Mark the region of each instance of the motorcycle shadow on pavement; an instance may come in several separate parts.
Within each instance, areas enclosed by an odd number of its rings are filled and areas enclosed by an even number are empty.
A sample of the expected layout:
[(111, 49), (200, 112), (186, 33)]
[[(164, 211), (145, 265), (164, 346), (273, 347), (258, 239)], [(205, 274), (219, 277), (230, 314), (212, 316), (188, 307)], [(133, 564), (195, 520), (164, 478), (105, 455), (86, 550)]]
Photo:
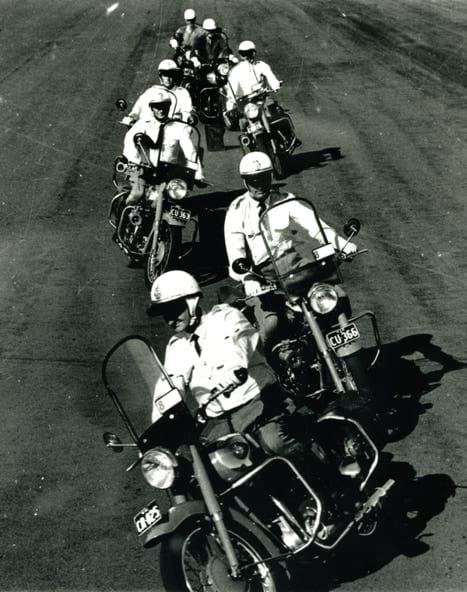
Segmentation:
[[(384, 502), (383, 517), (375, 533), (368, 537), (349, 537), (336, 554), (326, 562), (319, 571), (319, 581), (313, 583), (315, 592), (326, 592), (337, 588), (346, 582), (358, 580), (376, 572), (401, 555), (411, 558), (427, 553), (431, 548), (429, 542), (433, 534), (426, 530), (431, 519), (443, 512), (449, 499), (455, 496), (457, 486), (447, 474), (433, 474), (417, 477), (415, 470), (409, 463), (399, 462), (392, 462), (392, 455), (383, 452), (382, 469), (386, 477), (393, 477), (396, 481), (396, 485)], [(299, 586), (296, 592), (303, 592)]]
[(300, 152), (292, 155), (288, 158), (287, 165), (287, 177), (297, 174), (310, 168), (320, 168), (326, 166), (328, 162), (346, 158), (342, 155), (340, 147), (328, 147), (320, 150), (307, 152)]
[[(418, 334), (405, 337), (395, 342), (383, 345), (378, 362), (371, 372), (371, 379), (372, 387), (383, 422), (383, 437), (388, 443), (403, 439), (414, 430), (418, 422), (419, 417), (432, 407), (432, 403), (422, 403), (421, 398), (438, 387), (441, 383), (442, 377), (447, 373), (462, 369), (467, 367), (467, 363), (458, 360), (433, 342), (433, 336), (429, 334)], [(367, 356), (371, 357), (372, 353), (369, 349)]]

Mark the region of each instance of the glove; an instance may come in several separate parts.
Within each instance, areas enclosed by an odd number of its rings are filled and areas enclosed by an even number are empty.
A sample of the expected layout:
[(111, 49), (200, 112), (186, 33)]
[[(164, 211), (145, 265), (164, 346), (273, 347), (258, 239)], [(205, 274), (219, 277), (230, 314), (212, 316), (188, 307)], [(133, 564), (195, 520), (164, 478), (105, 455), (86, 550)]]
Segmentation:
[(237, 366), (232, 368), (222, 368), (217, 370), (215, 376), (212, 377), (216, 385), (214, 390), (217, 391), (232, 390), (236, 387), (240, 385), (242, 381), (238, 378), (235, 372), (241, 368)]
[(249, 280), (245, 280), (243, 284), (246, 298), (247, 297), (253, 297), (255, 296), (262, 291), (262, 286), (261, 284), (258, 280), (250, 279)]
[(346, 255), (351, 255), (357, 252), (358, 248), (356, 244), (351, 242), (349, 242), (345, 247), (342, 252)]
[(201, 63), (199, 59), (195, 56), (194, 55), (191, 59), (191, 61), (193, 64), (195, 68), (199, 68), (201, 65)]
[(228, 59), (231, 63), (236, 64), (240, 61), (239, 60), (237, 57), (232, 54), (231, 53), (228, 57)]
[(169, 40), (169, 46), (173, 49), (177, 49), (178, 47), (178, 43), (176, 39), (173, 38)]

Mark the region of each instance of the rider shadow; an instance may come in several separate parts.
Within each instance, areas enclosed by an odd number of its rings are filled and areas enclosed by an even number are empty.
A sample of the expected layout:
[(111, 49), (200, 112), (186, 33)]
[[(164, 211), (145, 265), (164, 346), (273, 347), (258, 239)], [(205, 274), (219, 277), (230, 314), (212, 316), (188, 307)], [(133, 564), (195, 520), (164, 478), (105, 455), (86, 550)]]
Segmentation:
[(333, 590), (346, 582), (358, 580), (378, 571), (399, 556), (411, 558), (428, 553), (431, 548), (429, 542), (434, 535), (427, 528), (431, 519), (444, 511), (449, 499), (455, 496), (457, 488), (464, 487), (456, 485), (447, 474), (434, 474), (417, 477), (415, 470), (409, 463), (399, 462), (392, 462), (391, 454), (383, 453), (382, 457), (386, 457), (385, 475), (395, 479), (396, 482), (384, 503), (383, 519), (375, 533), (368, 537), (350, 537), (335, 557), (327, 563), (320, 575), (321, 583), (316, 589), (321, 592)]
[(318, 168), (326, 166), (329, 161), (333, 161), (343, 159), (344, 157), (341, 152), (340, 147), (329, 147), (321, 150), (294, 154), (288, 158), (288, 172), (287, 177), (297, 174), (309, 168)]
[[(419, 416), (432, 407), (432, 403), (422, 403), (420, 399), (440, 385), (442, 377), (447, 373), (466, 368), (467, 364), (458, 360), (444, 351), (432, 341), (434, 336), (428, 334), (419, 334), (406, 337), (396, 342), (383, 345), (381, 350), (380, 359), (370, 373), (373, 391), (382, 416), (387, 428), (385, 437), (387, 441), (394, 441), (401, 440), (413, 431), (417, 425)], [(369, 349), (368, 356), (372, 353)]]
[[(318, 592), (330, 592), (345, 583), (358, 580), (378, 571), (397, 557), (402, 555), (411, 558), (427, 553), (431, 548), (428, 542), (433, 534), (425, 531), (431, 519), (443, 512), (449, 499), (455, 496), (457, 488), (465, 487), (456, 485), (447, 474), (434, 474), (417, 477), (414, 469), (409, 463), (393, 462), (391, 454), (383, 453), (380, 458), (385, 476), (393, 478), (396, 482), (384, 502), (383, 517), (375, 533), (367, 537), (351, 536), (343, 542), (336, 554), (332, 555), (313, 572), (313, 591)], [(309, 558), (297, 566), (293, 591), (298, 592), (308, 592), (310, 563), (314, 558)]]

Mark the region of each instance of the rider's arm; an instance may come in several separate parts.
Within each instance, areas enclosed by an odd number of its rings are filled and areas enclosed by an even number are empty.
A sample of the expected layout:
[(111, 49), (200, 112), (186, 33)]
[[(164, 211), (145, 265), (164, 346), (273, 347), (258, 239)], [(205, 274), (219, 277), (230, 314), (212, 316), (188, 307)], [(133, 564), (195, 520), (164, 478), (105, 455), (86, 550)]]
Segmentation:
[[(321, 232), (316, 216), (312, 209), (301, 202), (290, 202), (290, 215), (292, 219), (306, 230), (311, 238), (316, 240), (321, 244), (330, 243), (334, 246), (335, 250), (341, 250), (347, 241), (337, 233), (334, 228), (330, 226), (323, 220), (319, 218), (325, 237)], [(347, 245), (349, 253), (357, 249), (352, 242)]]
[(281, 86), (281, 82), (275, 75), (269, 65), (264, 62), (259, 62), (256, 67), (259, 69), (259, 74), (265, 77), (267, 83), (271, 90), (275, 91), (279, 90)]
[(124, 139), (123, 154), (128, 160), (130, 162), (139, 164), (141, 161), (140, 156), (134, 142), (134, 138), (135, 134), (142, 131), (140, 122), (137, 122), (126, 134)]
[(239, 281), (243, 280), (244, 275), (235, 273), (232, 268), (232, 263), (237, 259), (247, 257), (247, 251), (245, 235), (242, 222), (243, 214), (240, 203), (236, 199), (228, 209), (225, 217), (224, 230), (225, 243), (229, 265), (229, 275), (235, 280)]

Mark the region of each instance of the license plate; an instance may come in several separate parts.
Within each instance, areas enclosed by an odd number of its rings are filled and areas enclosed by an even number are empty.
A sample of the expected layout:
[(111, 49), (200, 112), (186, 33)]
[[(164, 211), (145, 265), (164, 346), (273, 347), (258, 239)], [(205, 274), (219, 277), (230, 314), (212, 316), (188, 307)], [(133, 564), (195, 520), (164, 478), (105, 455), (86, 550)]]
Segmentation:
[(133, 520), (137, 531), (139, 535), (143, 534), (162, 519), (162, 514), (156, 501), (154, 500), (141, 510), (134, 516)]
[(343, 346), (360, 338), (360, 334), (357, 326), (353, 322), (345, 327), (331, 332), (327, 334), (327, 340), (330, 346), (334, 349), (338, 349)]
[(188, 210), (172, 205), (170, 211), (170, 216), (174, 218), (176, 220), (182, 222), (188, 222), (191, 218), (191, 212)]
[(262, 129), (263, 129), (262, 123), (260, 122), (252, 122), (248, 127), (247, 132), (250, 133), (254, 133)]

